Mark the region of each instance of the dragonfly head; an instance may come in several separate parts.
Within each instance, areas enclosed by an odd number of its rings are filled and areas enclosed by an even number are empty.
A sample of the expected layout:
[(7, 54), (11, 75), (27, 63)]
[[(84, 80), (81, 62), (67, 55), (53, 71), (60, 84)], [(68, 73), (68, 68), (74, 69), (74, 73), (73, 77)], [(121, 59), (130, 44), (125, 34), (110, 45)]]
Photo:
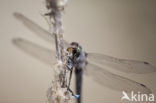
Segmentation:
[(71, 55), (75, 55), (80, 53), (82, 49), (82, 48), (77, 42), (73, 42), (71, 43), (70, 44), (70, 45), (67, 49), (68, 54)]
[(78, 44), (80, 43), (74, 42), (73, 42), (69, 45), (73, 48), (74, 51), (75, 49), (78, 54), (82, 49), (82, 47)]

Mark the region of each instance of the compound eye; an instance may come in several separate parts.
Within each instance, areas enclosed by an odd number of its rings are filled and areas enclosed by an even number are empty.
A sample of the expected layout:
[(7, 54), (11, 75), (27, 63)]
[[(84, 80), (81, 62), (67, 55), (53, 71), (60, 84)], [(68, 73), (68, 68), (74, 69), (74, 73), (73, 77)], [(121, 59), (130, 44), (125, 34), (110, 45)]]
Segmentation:
[(72, 52), (72, 48), (67, 48), (68, 53), (69, 52)]

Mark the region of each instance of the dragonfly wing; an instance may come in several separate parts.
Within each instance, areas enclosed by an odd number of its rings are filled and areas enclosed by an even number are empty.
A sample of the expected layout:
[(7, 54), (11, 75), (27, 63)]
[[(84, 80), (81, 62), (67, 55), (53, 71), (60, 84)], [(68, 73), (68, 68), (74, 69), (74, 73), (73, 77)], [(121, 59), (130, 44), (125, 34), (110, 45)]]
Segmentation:
[(13, 44), (15, 45), (22, 50), (32, 56), (35, 57), (35, 58), (40, 60), (49, 65), (51, 65), (55, 63), (56, 63), (57, 60), (55, 56), (56, 54), (54, 51), (49, 49), (45, 48), (42, 47), (27, 40), (20, 38), (15, 38), (17, 39), (13, 39)]
[(117, 90), (120, 91), (127, 91), (125, 92), (130, 93), (131, 91), (144, 93), (151, 93), (151, 90), (144, 85), (132, 80), (126, 78), (112, 73), (108, 71), (105, 69), (101, 68), (101, 67), (94, 64), (88, 63), (86, 68), (87, 74), (93, 78), (96, 82), (111, 89)]
[[(26, 17), (22, 14), (18, 13), (14, 13), (14, 15), (18, 20), (22, 21), (24, 25), (38, 36), (46, 41), (50, 42), (51, 44), (53, 42), (54, 44), (55, 40), (55, 36), (54, 32), (53, 34), (44, 29), (34, 22), (28, 18)], [(69, 44), (68, 42), (64, 40), (64, 44), (66, 48), (67, 46), (68, 48)]]
[[(92, 64), (88, 63), (90, 64), (87, 64), (87, 74), (91, 75), (93, 78), (94, 79), (99, 83), (112, 89), (118, 90), (122, 91), (123, 90), (127, 92), (134, 91), (138, 91), (144, 93), (150, 93), (150, 90), (144, 85), (123, 77), (119, 76), (115, 74), (110, 73), (110, 72), (103, 69), (96, 65)], [(27, 53), (32, 56), (40, 60), (49, 65), (56, 63), (56, 61), (55, 52), (49, 49), (45, 48), (42, 47), (27, 40), (19, 38), (13, 40), (14, 45), (15, 45), (26, 52)]]
[(101, 54), (93, 53), (88, 53), (88, 60), (99, 64), (104, 66), (111, 67), (113, 69), (121, 71), (127, 73), (135, 73), (140, 74), (147, 73), (156, 72), (156, 68), (147, 62), (140, 61), (134, 60), (130, 60), (117, 58)]

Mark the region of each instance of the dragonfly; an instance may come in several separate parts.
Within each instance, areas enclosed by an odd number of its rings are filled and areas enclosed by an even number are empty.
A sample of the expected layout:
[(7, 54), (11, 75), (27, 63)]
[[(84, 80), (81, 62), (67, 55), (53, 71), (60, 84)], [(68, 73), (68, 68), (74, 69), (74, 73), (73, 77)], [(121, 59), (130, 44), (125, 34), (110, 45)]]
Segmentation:
[[(137, 92), (148, 94), (152, 93), (152, 92), (147, 86), (143, 84), (125, 77), (114, 73), (108, 69), (106, 68), (110, 68), (127, 74), (144, 74), (149, 73), (156, 72), (156, 68), (152, 65), (150, 63), (143, 61), (133, 60), (118, 58), (102, 54), (96, 53), (92, 53), (86, 52), (87, 54), (87, 64), (83, 71), (87, 73), (83, 73), (83, 74), (87, 74), (89, 76), (96, 82), (101, 85), (113, 90), (120, 91), (124, 91), (128, 93), (132, 91)], [(47, 64), (48, 65), (53, 65), (57, 60), (55, 56), (56, 52), (57, 51), (52, 50), (52, 49), (41, 46), (23, 38), (18, 37), (18, 38), (13, 39), (13, 44), (28, 54), (41, 61)], [(36, 23), (31, 20), (22, 14), (18, 13), (14, 13), (14, 16), (19, 20), (29, 29), (35, 34), (47, 42), (51, 43), (55, 43), (55, 35), (44, 29)], [(65, 40), (64, 41), (64, 47), (67, 48), (69, 47), (70, 43)], [(80, 98), (78, 102), (79, 103), (80, 103)]]

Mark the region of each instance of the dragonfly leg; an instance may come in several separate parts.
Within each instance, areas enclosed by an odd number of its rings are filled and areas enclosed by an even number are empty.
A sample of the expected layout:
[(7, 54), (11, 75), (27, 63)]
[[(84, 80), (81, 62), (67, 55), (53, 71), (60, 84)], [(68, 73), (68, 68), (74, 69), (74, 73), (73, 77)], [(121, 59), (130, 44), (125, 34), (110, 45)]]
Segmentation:
[(67, 90), (69, 90), (71, 81), (72, 74), (73, 68), (72, 69), (71, 67), (70, 72), (69, 82), (67, 86)]
[(71, 79), (72, 75), (73, 68), (71, 68), (69, 80), (69, 84), (67, 86), (67, 91), (71, 92), (72, 96), (73, 96), (78, 99), (79, 97), (79, 95), (73, 93), (73, 92), (70, 88)]

